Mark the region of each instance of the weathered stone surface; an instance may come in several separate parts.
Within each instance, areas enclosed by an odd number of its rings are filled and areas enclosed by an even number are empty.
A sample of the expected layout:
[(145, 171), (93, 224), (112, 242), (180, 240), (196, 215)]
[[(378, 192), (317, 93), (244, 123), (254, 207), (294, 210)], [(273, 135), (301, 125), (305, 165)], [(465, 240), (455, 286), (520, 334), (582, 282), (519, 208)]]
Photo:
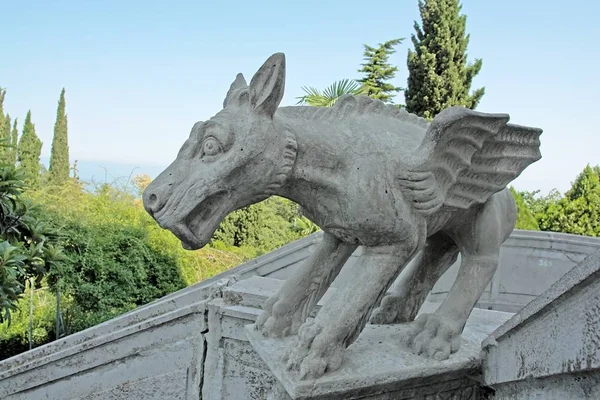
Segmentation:
[(206, 328), (203, 305), (195, 304), (106, 334), (38, 359), (29, 357), (20, 364), (6, 362), (0, 365), (13, 367), (0, 373), (0, 398), (8, 400), (27, 399), (65, 400), (70, 399), (175, 399), (198, 400), (199, 388), (203, 374), (204, 332)]
[[(476, 307), (511, 312), (516, 312), (546, 290), (567, 272), (589, 255), (600, 249), (600, 238), (571, 235), (562, 233), (515, 230), (501, 248), (499, 266), (490, 283), (478, 301)], [(450, 290), (459, 270), (460, 258), (435, 285), (427, 301), (442, 302)]]
[[(507, 393), (498, 398), (517, 399), (529, 398), (527, 393), (546, 392), (545, 398), (560, 398), (560, 393), (570, 393), (569, 398), (599, 398), (588, 393), (600, 394), (600, 388), (597, 384), (600, 376), (600, 251), (588, 257), (566, 274), (547, 290), (494, 332), (484, 343), (485, 356), (484, 373), (485, 382), (492, 387), (498, 387), (501, 393)], [(585, 393), (587, 397), (578, 397), (578, 393)]]
[[(355, 398), (382, 399), (443, 399), (447, 398), (474, 399), (479, 388), (476, 382), (465, 377), (476, 375), (481, 362), (480, 355), (481, 341), (497, 327), (509, 319), (513, 314), (500, 312), (475, 309), (467, 323), (463, 336), (463, 345), (450, 360), (437, 361), (414, 354), (402, 344), (406, 335), (407, 325), (368, 325), (359, 337), (346, 351), (342, 365), (339, 369), (314, 380), (300, 380), (295, 372), (287, 370), (284, 357), (296, 337), (287, 337), (283, 339), (266, 339), (251, 325), (246, 326), (246, 333), (251, 343), (292, 399), (351, 399)], [(432, 312), (438, 305), (425, 302), (424, 312)]]
[[(197, 122), (174, 162), (149, 185), (143, 196), (144, 206), (162, 227), (171, 230), (188, 250), (204, 247), (228, 213), (276, 194), (299, 202), (307, 216), (325, 231), (322, 240), (308, 259), (267, 302), (255, 325), (268, 337), (298, 335), (297, 347), (290, 357), (290, 366), (304, 378), (315, 378), (340, 367), (344, 351), (359, 335), (370, 317), (377, 324), (399, 323), (413, 320), (435, 283), (462, 253), (461, 268), (454, 285), (437, 311), (421, 315), (407, 334), (413, 352), (441, 360), (447, 359), (460, 346), (460, 336), (470, 312), (490, 281), (498, 265), (500, 248), (515, 227), (516, 205), (506, 186), (532, 163), (540, 159), (540, 129), (508, 124), (509, 115), (480, 113), (460, 106), (444, 110), (430, 123), (399, 108), (365, 96), (344, 96), (331, 108), (299, 107), (278, 107), (285, 91), (285, 56), (279, 52), (268, 58), (248, 83), (239, 73), (226, 95), (222, 110), (206, 122)], [(306, 320), (359, 245), (363, 247), (354, 279), (327, 302), (312, 321)], [(382, 298), (401, 271), (396, 293)]]
[[(233, 286), (243, 290), (235, 290), (236, 295), (228, 293), (229, 289), (224, 291), (224, 298), (216, 298), (208, 304), (208, 321), (209, 329), (206, 335), (207, 350), (204, 368), (204, 379), (202, 387), (202, 400), (216, 400), (241, 399), (261, 400), (266, 398), (276, 383), (275, 378), (248, 342), (244, 330), (244, 326), (254, 322), (260, 310), (252, 307), (252, 294), (260, 290), (245, 284), (244, 280)], [(241, 288), (249, 289), (249, 296), (242, 296), (245, 290)], [(254, 281), (259, 278), (249, 278)], [(244, 301), (248, 298), (249, 302)]]
[[(187, 388), (203, 388), (203, 400), (256, 399), (290, 399), (286, 391), (278, 392), (277, 379), (247, 341), (245, 326), (253, 323), (260, 313), (265, 299), (277, 293), (283, 284), (281, 280), (258, 277), (262, 273), (286, 277), (301, 260), (310, 256), (314, 238), (306, 238), (232, 270), (223, 275), (178, 292), (107, 322), (0, 363), (0, 398), (16, 399), (50, 398), (137, 399), (178, 397)], [(568, 268), (569, 258), (576, 260), (598, 244), (598, 240), (569, 235), (517, 231), (508, 250), (517, 247), (524, 249), (512, 255), (510, 268), (520, 267), (531, 271), (526, 276), (532, 282), (548, 268)], [(530, 398), (559, 399), (599, 398), (597, 372), (593, 369), (588, 371), (521, 379), (493, 384), (497, 399), (526, 399)], [(551, 309), (555, 312), (563, 309), (547, 307), (577, 303), (588, 304), (577, 298), (568, 301), (567, 290), (553, 296), (541, 295), (542, 303), (535, 302), (525, 310), (530, 318), (518, 319), (514, 328), (501, 335), (498, 348), (504, 345), (513, 332), (517, 332), (516, 341), (523, 339), (517, 331), (538, 317), (537, 310)], [(473, 380), (454, 379), (451, 386), (437, 383), (428, 386), (432, 398), (465, 398), (472, 389)], [(370, 399), (391, 399), (414, 398), (423, 400), (425, 395), (418, 387), (371, 395)], [(592, 258), (588, 258), (588, 274), (579, 267), (566, 277), (574, 288), (582, 288), (593, 270)], [(204, 317), (207, 312), (211, 319), (198, 328), (188, 324), (185, 333), (182, 329), (184, 319), (197, 312)], [(186, 356), (198, 370), (198, 376), (190, 369), (189, 387), (182, 383)], [(199, 329), (205, 341), (181, 340), (170, 332), (195, 335)], [(335, 294), (336, 289), (332, 286), (315, 307), (313, 314)], [(577, 332), (576, 325), (586, 321), (580, 319), (567, 322), (575, 327), (558, 339), (571, 340), (570, 331)], [(206, 364), (196, 365), (194, 351), (203, 349), (202, 354), (196, 353)], [(423, 313), (434, 310), (436, 305), (425, 302)], [(231, 274), (241, 276), (239, 282), (222, 278)], [(148, 344), (147, 351), (134, 351), (142, 343)], [(531, 335), (527, 338), (536, 342), (547, 337)], [(513, 364), (508, 363), (508, 372), (518, 371)], [(339, 285), (343, 287), (345, 278), (340, 274)], [(72, 398), (63, 395), (73, 389)], [(534, 268), (541, 260), (547, 265)], [(567, 313), (578, 312), (569, 306)], [(205, 299), (201, 307), (197, 304), (199, 299)], [(591, 292), (576, 290), (580, 295)], [(530, 294), (538, 290), (532, 285)], [(352, 275), (353, 268), (344, 272)], [(187, 389), (194, 400), (193, 390)]]
[(595, 400), (600, 399), (600, 373), (586, 372), (588, 373), (571, 373), (564, 375), (555, 375), (547, 377), (535, 379), (528, 379), (494, 385), (494, 393), (493, 400), (528, 400), (532, 399), (549, 400)]

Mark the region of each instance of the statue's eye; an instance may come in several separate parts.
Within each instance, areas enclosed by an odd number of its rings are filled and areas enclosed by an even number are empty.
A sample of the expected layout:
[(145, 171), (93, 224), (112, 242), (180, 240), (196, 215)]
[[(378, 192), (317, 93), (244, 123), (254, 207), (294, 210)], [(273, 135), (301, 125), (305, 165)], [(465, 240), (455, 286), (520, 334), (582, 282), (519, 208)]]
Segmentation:
[(205, 140), (203, 144), (203, 155), (212, 156), (217, 155), (221, 150), (220, 144), (219, 144), (217, 140), (211, 137), (210, 137), (206, 139)]

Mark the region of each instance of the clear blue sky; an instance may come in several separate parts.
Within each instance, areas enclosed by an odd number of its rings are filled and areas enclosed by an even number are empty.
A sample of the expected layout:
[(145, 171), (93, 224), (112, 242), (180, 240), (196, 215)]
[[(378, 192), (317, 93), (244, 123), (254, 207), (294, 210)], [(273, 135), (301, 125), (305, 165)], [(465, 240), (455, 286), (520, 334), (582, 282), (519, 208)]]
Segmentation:
[[(362, 61), (362, 44), (375, 44), (397, 37), (407, 38), (390, 60), (401, 67), (394, 83), (404, 87), (407, 78), (406, 57), (414, 22), (418, 17), (417, 1), (243, 1), (66, 1), (6, 1), (2, 6), (2, 44), (0, 68), (0, 86), (8, 89), (5, 109), (22, 123), (27, 110), (31, 109), (37, 132), (44, 144), (43, 155), (49, 154), (57, 102), (61, 88), (66, 87), (71, 159), (138, 164), (141, 172), (148, 166), (166, 166), (175, 156), (194, 122), (210, 117), (220, 109), (225, 94), (236, 73), (243, 72), (248, 80), (265, 59), (274, 52), (287, 53), (286, 93), (282, 105), (293, 105), (305, 85), (323, 88), (335, 80), (358, 77), (357, 69)], [(496, 1), (464, 0), (463, 11), (468, 17), (467, 30), (471, 35), (469, 58), (483, 58), (483, 68), (473, 85), (487, 87), (479, 111), (509, 113), (513, 123), (543, 127), (542, 160), (530, 167), (514, 184), (520, 189), (565, 190), (587, 163), (600, 164), (600, 133), (594, 116), (598, 113), (600, 46), (600, 3), (591, 0), (575, 2), (544, 0)]]

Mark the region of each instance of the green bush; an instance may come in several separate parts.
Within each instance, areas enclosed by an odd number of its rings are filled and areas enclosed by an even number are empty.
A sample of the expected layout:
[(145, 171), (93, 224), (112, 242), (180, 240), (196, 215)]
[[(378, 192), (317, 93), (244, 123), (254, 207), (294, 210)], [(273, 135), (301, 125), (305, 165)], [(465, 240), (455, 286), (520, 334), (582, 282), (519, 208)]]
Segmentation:
[(22, 294), (26, 280), (33, 279), (38, 287), (45, 274), (64, 258), (60, 248), (55, 246), (56, 232), (42, 221), (39, 208), (32, 204), (23, 197), (23, 192), (25, 185), (21, 169), (10, 165), (0, 164), (0, 324), (7, 320), (10, 325), (11, 313), (17, 309), (17, 302)]
[(177, 259), (159, 246), (153, 246), (149, 232), (149, 219), (131, 195), (106, 185), (102, 186), (97, 193), (86, 192), (74, 182), (63, 186), (30, 193), (30, 198), (44, 206), (44, 220), (60, 232), (60, 242), (68, 259), (48, 274), (48, 282), (52, 288), (60, 288), (61, 293), (71, 298), (72, 302), (68, 310), (71, 314), (71, 324), (68, 328), (73, 332), (87, 328), (180, 289), (186, 286)]
[[(83, 184), (74, 178), (60, 186), (44, 185), (42, 189), (26, 191), (27, 200), (36, 205), (38, 221), (57, 232), (56, 241), (62, 246), (66, 259), (53, 265), (44, 281), (53, 292), (60, 288), (62, 315), (68, 315), (66, 326), (68, 332), (73, 333), (100, 323), (175, 291), (208, 278), (315, 231), (317, 227), (299, 214), (297, 204), (285, 199), (276, 197), (231, 214), (223, 223), (210, 244), (201, 250), (189, 251), (183, 249), (180, 242), (171, 232), (161, 229), (143, 208), (139, 196), (110, 185), (101, 185), (93, 192), (84, 190)], [(29, 306), (24, 300), (19, 302), (18, 323), (9, 329), (2, 326), (0, 346), (7, 349), (2, 356), (10, 356), (28, 349)], [(52, 297), (50, 306), (35, 305), (34, 318), (35, 346), (55, 339), (55, 301)]]
[[(29, 348), (30, 293), (29, 288), (18, 301), (16, 311), (14, 311), (11, 320), (11, 324), (0, 324), (0, 360), (4, 359), (28, 350)], [(35, 290), (33, 298), (33, 333), (32, 337), (33, 347), (42, 345), (52, 340), (55, 336), (55, 296), (47, 288)]]
[(510, 187), (510, 191), (515, 201), (517, 208), (517, 219), (515, 228), (518, 229), (539, 231), (540, 229), (538, 222), (534, 214), (528, 206), (524, 198), (523, 194), (518, 192), (512, 187)]
[(257, 249), (260, 255), (268, 252), (302, 237), (309, 233), (315, 232), (318, 228), (307, 219), (301, 215), (297, 204), (281, 197), (273, 196), (261, 202), (236, 211), (227, 216), (215, 233), (214, 239), (223, 242), (226, 246), (237, 247), (247, 247)]

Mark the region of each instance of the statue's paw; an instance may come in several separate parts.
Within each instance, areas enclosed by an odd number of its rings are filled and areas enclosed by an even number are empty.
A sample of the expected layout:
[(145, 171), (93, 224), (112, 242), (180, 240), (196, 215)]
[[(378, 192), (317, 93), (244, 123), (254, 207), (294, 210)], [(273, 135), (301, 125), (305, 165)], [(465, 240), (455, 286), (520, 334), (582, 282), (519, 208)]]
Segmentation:
[(279, 300), (278, 295), (273, 295), (266, 300), (263, 307), (263, 311), (258, 317), (255, 322), (255, 328), (262, 331), (265, 324), (271, 316), (272, 314), (274, 304)]
[(343, 358), (343, 347), (339, 344), (318, 325), (313, 321), (308, 321), (300, 327), (298, 334), (298, 343), (286, 356), (288, 370), (299, 372), (300, 379), (316, 379), (320, 377), (327, 371), (335, 371), (341, 366)]
[(275, 316), (270, 316), (264, 324), (261, 330), (264, 336), (274, 338), (278, 338), (288, 336), (290, 331), (290, 325), (288, 321), (282, 318), (279, 318)]
[(461, 325), (451, 318), (434, 313), (420, 315), (411, 325), (407, 339), (407, 343), (415, 354), (421, 355), (438, 360), (445, 360), (449, 358), (451, 354), (459, 350), (460, 345)]
[(294, 334), (297, 332), (301, 322), (299, 322), (299, 310), (293, 307), (290, 302), (283, 299), (278, 299), (275, 295), (271, 298), (269, 298), (265, 304), (265, 310), (260, 314), (255, 323), (256, 328), (260, 330), (264, 336), (271, 337), (282, 337)]
[(383, 298), (381, 305), (372, 312), (370, 320), (370, 324), (391, 324), (395, 323), (398, 315), (398, 299), (396, 296), (392, 296), (388, 295)]

